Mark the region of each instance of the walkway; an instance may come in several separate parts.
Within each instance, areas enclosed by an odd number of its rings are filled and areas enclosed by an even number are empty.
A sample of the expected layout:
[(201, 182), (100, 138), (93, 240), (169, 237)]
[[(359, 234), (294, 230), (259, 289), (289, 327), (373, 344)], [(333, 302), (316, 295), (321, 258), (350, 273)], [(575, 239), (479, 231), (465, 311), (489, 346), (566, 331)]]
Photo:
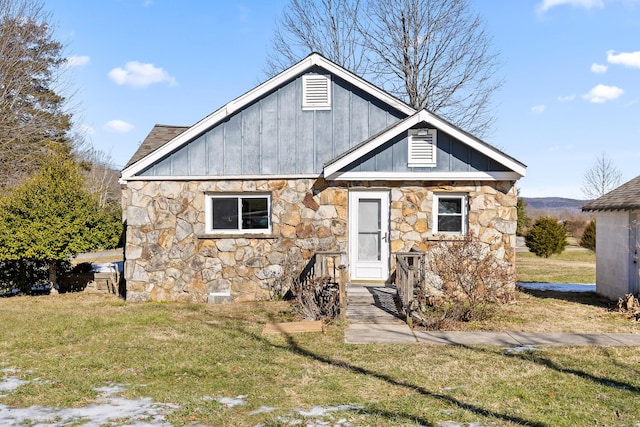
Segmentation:
[(539, 333), (517, 332), (472, 332), (450, 331), (425, 331), (413, 330), (406, 325), (350, 324), (345, 331), (345, 343), (352, 344), (383, 343), (418, 343), (434, 345), (490, 345), (511, 347), (560, 346), (640, 346), (640, 334), (625, 334), (615, 333), (601, 334), (579, 333)]
[(349, 283), (347, 290), (347, 307), (346, 316), (349, 323), (345, 331), (345, 342), (349, 344), (388, 343), (419, 343), (433, 345), (490, 345), (512, 347), (557, 346), (640, 346), (640, 334), (626, 334), (614, 333), (602, 334), (580, 333), (539, 333), (517, 332), (473, 332), (451, 331), (426, 331), (412, 330), (399, 315), (396, 289), (392, 287), (379, 286), (355, 283)]
[(397, 293), (395, 287), (389, 287), (377, 285), (371, 285), (360, 283), (349, 283), (347, 287), (347, 302), (346, 317), (349, 323), (354, 324), (378, 324), (376, 325), (389, 324), (402, 325), (404, 323), (399, 314), (397, 302)]

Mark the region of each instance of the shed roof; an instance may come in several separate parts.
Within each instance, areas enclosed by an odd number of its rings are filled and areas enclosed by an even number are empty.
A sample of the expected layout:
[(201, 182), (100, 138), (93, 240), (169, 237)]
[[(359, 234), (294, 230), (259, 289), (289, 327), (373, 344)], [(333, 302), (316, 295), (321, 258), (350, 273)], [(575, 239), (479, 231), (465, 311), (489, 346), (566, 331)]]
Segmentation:
[(179, 126), (156, 124), (138, 148), (125, 167), (126, 168), (148, 155), (168, 142), (188, 129), (190, 126)]
[(640, 175), (597, 199), (590, 202), (583, 206), (582, 211), (599, 211), (622, 210), (627, 210), (640, 209)]

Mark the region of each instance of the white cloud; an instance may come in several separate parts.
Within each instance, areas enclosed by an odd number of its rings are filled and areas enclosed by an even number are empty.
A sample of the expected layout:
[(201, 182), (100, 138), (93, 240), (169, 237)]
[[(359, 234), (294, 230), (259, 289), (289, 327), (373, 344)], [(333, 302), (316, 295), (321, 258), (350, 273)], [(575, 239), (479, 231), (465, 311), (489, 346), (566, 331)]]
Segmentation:
[(590, 68), (593, 73), (599, 74), (606, 73), (607, 69), (608, 71), (608, 66), (600, 64), (594, 63), (593, 63)]
[(120, 120), (111, 120), (104, 125), (104, 129), (109, 132), (118, 133), (125, 133), (129, 132), (134, 129), (133, 125), (127, 122)]
[(604, 0), (543, 0), (541, 4), (537, 7), (539, 12), (543, 13), (552, 8), (557, 6), (566, 5), (570, 5), (573, 7), (580, 7), (588, 10), (594, 8), (604, 8)]
[(66, 59), (66, 67), (70, 68), (75, 67), (83, 66), (89, 64), (90, 60), (90, 56), (72, 56), (67, 58)]
[(545, 110), (545, 105), (536, 105), (531, 107), (531, 111), (535, 113), (540, 114), (544, 112)]
[(604, 103), (611, 100), (614, 100), (621, 96), (624, 92), (623, 90), (615, 86), (610, 86), (599, 84), (590, 90), (587, 94), (583, 95), (583, 98), (593, 103)]
[(607, 62), (614, 64), (620, 64), (629, 67), (636, 68), (640, 68), (640, 51), (630, 52), (622, 52), (616, 55), (613, 50), (607, 51)]
[(109, 78), (119, 85), (129, 85), (135, 87), (145, 87), (157, 83), (167, 83), (171, 86), (176, 85), (176, 79), (166, 71), (149, 63), (145, 64), (137, 61), (126, 62), (124, 68), (118, 67), (111, 70), (108, 74)]
[(557, 99), (560, 102), (570, 102), (574, 100), (576, 96), (575, 94), (571, 94), (571, 95), (562, 96), (558, 96)]

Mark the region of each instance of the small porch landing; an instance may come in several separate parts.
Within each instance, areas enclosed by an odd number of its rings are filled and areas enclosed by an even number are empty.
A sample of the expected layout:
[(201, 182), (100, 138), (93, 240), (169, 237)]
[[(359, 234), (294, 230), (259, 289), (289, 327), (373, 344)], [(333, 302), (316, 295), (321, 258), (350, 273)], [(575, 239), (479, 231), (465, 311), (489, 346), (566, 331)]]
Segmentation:
[(375, 284), (355, 283), (348, 283), (346, 291), (347, 297), (346, 319), (349, 323), (388, 324), (401, 324), (405, 323), (399, 313), (399, 302), (397, 292), (395, 287)]

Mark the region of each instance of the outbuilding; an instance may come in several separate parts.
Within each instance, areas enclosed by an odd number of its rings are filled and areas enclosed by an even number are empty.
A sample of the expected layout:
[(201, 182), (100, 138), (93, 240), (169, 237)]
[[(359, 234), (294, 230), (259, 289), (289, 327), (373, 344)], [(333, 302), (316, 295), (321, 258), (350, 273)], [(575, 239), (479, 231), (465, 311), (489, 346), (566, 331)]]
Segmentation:
[(588, 212), (594, 212), (596, 217), (596, 292), (614, 300), (627, 294), (637, 294), (640, 290), (640, 192), (640, 176), (633, 179), (599, 198), (583, 206), (582, 210)]

